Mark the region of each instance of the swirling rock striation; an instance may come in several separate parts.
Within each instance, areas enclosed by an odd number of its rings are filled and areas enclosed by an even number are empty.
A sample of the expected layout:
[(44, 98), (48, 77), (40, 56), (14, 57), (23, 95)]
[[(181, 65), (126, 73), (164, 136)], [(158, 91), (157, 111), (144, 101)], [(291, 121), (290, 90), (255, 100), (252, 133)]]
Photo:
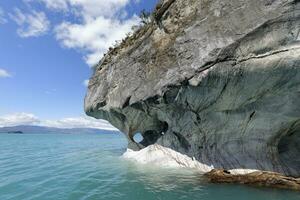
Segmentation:
[[(167, 147), (189, 156), (206, 165), (228, 170), (245, 168), (278, 172), (290, 176), (300, 176), (300, 8), (300, 0), (164, 0), (157, 7), (153, 16), (154, 20), (107, 54), (99, 63), (90, 82), (85, 102), (85, 110), (88, 115), (101, 119), (106, 119), (127, 135), (130, 149), (137, 150), (155, 144)], [(136, 133), (143, 134), (143, 141), (138, 143), (133, 139)]]

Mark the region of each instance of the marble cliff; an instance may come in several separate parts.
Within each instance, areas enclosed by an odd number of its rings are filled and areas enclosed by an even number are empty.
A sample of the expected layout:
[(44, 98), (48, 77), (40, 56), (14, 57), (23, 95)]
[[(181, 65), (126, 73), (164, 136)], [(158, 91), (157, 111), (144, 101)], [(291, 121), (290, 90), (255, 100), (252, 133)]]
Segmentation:
[[(139, 150), (155, 143), (174, 150), (195, 159), (201, 163), (226, 170), (247, 168), (278, 172), (290, 176), (300, 177), (300, 4), (298, 0), (163, 0), (156, 7), (151, 21), (127, 38), (117, 48), (111, 48), (95, 68), (94, 74), (90, 81), (85, 101), (85, 110), (88, 115), (101, 119), (106, 119), (127, 135), (129, 149)], [(133, 139), (136, 133), (143, 134), (143, 141), (138, 143)]]

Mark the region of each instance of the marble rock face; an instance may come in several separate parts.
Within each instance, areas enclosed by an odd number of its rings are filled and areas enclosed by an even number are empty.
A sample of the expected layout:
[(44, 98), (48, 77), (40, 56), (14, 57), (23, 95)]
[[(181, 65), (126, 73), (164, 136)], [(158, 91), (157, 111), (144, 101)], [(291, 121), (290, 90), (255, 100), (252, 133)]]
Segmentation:
[[(158, 144), (189, 156), (206, 165), (226, 169), (257, 169), (277, 172), (292, 176), (300, 177), (300, 4), (299, 0), (163, 0), (157, 7), (152, 21), (116, 48), (111, 50), (99, 63), (90, 81), (85, 101), (85, 110), (87, 114), (99, 119), (106, 119), (127, 135), (129, 149), (138, 150), (153, 144)], [(139, 132), (143, 137), (142, 142), (135, 142), (134, 137)]]

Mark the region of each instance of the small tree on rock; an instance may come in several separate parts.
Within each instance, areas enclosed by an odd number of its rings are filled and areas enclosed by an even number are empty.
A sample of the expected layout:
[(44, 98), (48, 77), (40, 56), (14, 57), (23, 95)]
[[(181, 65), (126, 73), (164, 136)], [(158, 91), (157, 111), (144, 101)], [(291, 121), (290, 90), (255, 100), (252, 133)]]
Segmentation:
[(147, 11), (144, 9), (143, 9), (140, 14), (140, 18), (142, 23), (145, 24), (147, 24), (151, 22), (151, 13)]

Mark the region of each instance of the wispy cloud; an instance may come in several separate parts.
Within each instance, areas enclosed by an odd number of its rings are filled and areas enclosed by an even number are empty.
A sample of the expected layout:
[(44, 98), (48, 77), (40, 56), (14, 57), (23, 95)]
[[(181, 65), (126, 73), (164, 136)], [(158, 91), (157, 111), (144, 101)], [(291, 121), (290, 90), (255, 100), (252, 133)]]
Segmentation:
[(25, 38), (28, 37), (36, 37), (44, 34), (49, 30), (50, 26), (50, 22), (44, 12), (40, 12), (33, 10), (28, 13), (26, 13), (17, 8), (14, 10), (14, 14), (10, 14), (10, 18), (16, 22), (19, 26), (17, 30), (18, 35)]
[(9, 15), (19, 26), (17, 32), (22, 37), (31, 37), (43, 35), (50, 29), (50, 22), (44, 12), (38, 12), (34, 10), (37, 4), (42, 4), (49, 11), (60, 13), (64, 15), (73, 16), (53, 26), (54, 27), (53, 31), (57, 40), (63, 47), (73, 49), (82, 53), (84, 59), (89, 66), (94, 66), (102, 57), (109, 47), (113, 46), (118, 41), (125, 37), (127, 32), (131, 32), (131, 27), (138, 24), (141, 20), (135, 15), (129, 17), (125, 7), (131, 3), (138, 3), (140, 0), (57, 0), (23, 0), (32, 11), (25, 13), (16, 7), (14, 14)]
[(46, 94), (48, 95), (53, 94), (57, 92), (57, 89), (49, 89), (51, 90), (46, 90), (45, 93)]
[(84, 80), (83, 83), (84, 86), (87, 87), (88, 87), (89, 83), (89, 80)]
[(68, 0), (22, 0), (27, 3), (33, 2), (37, 2), (44, 3), (48, 9), (55, 10), (67, 10), (68, 6)]
[(7, 22), (7, 20), (6, 20), (4, 11), (0, 6), (0, 24), (3, 24)]
[(5, 70), (0, 68), (0, 78), (4, 78), (11, 77), (11, 74)]
[(137, 2), (134, 0), (82, 0), (23, 0), (24, 2), (31, 3), (29, 2), (36, 3), (34, 2), (44, 3), (48, 9), (55, 11), (63, 11), (72, 12), (78, 15), (91, 17), (106, 16), (112, 16), (131, 1)]
[(26, 113), (14, 113), (16, 114), (12, 114), (3, 116), (0, 117), (0, 127), (9, 126), (25, 125), (31, 125), (40, 123), (40, 121), (35, 115)]
[(117, 40), (121, 40), (125, 35), (127, 33), (131, 31), (132, 26), (138, 23), (138, 18), (134, 17), (128, 20), (122, 21), (115, 19), (106, 18), (102, 16), (86, 21), (82, 24), (74, 24), (67, 22), (65, 22), (56, 27), (55, 31), (57, 40), (64, 46), (68, 48), (80, 49), (89, 53), (85, 57), (86, 63), (91, 66), (97, 63), (103, 55), (108, 48), (114, 44)]
[[(137, 3), (137, 0), (62, 0), (22, 0), (29, 4), (43, 3), (42, 4), (51, 11), (59, 12), (75, 16), (77, 22), (70, 20), (63, 21), (59, 24), (55, 26), (54, 31), (57, 41), (64, 47), (72, 49), (81, 50), (81, 51), (86, 62), (89, 66), (95, 65), (101, 58), (110, 46), (114, 45), (116, 41), (120, 40), (125, 37), (126, 33), (130, 32), (132, 26), (138, 24), (139, 20), (137, 16), (128, 17), (125, 8), (130, 3)], [(17, 10), (18, 18), (22, 19), (22, 15)]]
[(82, 116), (84, 117), (63, 118), (65, 119), (57, 120), (46, 120), (41, 122), (40, 125), (52, 127), (63, 128), (93, 128), (107, 130), (117, 130), (116, 128), (111, 125), (106, 121), (102, 120), (98, 120), (87, 116)]
[(51, 127), (60, 128), (93, 128), (105, 130), (117, 130), (117, 129), (104, 120), (99, 120), (86, 116), (77, 117), (65, 118), (58, 120), (42, 120), (33, 114), (29, 113), (15, 113), (8, 115), (0, 116), (0, 127), (14, 126), (23, 125), (34, 125)]

